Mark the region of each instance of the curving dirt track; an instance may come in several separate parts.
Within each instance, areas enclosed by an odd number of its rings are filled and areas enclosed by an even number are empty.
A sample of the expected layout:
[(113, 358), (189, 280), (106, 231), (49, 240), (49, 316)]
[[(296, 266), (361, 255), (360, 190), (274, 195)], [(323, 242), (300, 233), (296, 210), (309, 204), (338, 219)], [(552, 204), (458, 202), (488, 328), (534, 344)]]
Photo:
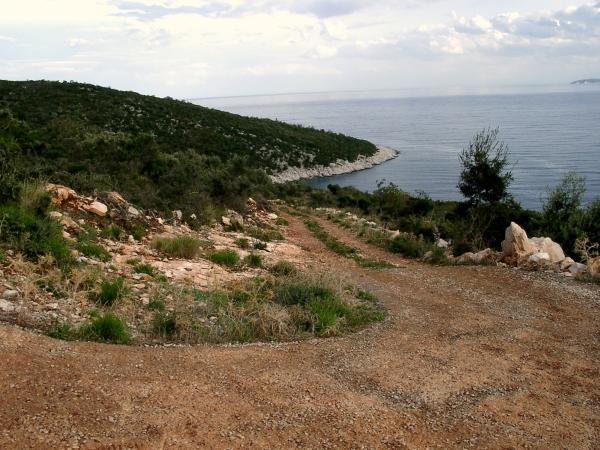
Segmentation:
[(491, 267), (432, 267), (395, 258), (359, 242), (343, 230), (322, 221), (327, 230), (371, 256), (398, 262), (400, 268), (383, 270), (365, 269), (326, 250), (295, 217), (291, 217), (287, 239), (302, 245), (324, 271), (334, 267), (376, 293), (390, 310), (390, 320), (357, 334), (340, 338), (276, 345), (143, 348), (57, 341), (8, 325), (0, 325), (0, 448), (370, 448), (537, 448), (600, 449), (600, 286), (559, 279), (555, 276)]

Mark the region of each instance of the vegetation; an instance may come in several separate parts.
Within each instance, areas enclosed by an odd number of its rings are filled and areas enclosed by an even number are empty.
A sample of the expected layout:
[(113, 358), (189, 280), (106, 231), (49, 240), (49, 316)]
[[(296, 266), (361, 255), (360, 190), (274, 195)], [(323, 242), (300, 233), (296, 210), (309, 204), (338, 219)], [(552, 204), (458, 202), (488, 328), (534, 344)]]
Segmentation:
[(118, 277), (113, 280), (105, 280), (101, 283), (99, 292), (93, 292), (90, 294), (90, 298), (101, 305), (106, 306), (111, 306), (123, 297), (127, 293), (127, 289), (125, 286), (123, 277)]
[[(238, 210), (243, 209), (247, 196), (261, 194), (273, 188), (267, 176), (291, 166), (326, 165), (338, 159), (354, 160), (360, 155), (373, 155), (377, 148), (371, 143), (339, 134), (265, 119), (248, 118), (168, 98), (164, 99), (74, 82), (28, 81), (24, 82), (0, 81), (0, 131), (9, 127), (12, 135), (18, 132), (17, 140), (0, 132), (1, 164), (0, 192), (7, 192), (2, 186), (14, 187), (14, 178), (43, 176), (54, 182), (65, 184), (83, 193), (117, 190), (136, 205), (167, 211), (179, 209), (187, 216), (194, 214), (201, 220), (206, 222), (217, 216), (218, 208), (229, 207)], [(25, 147), (20, 146), (20, 140), (29, 141)], [(13, 159), (19, 160), (14, 166)]]
[(130, 340), (129, 332), (124, 321), (114, 314), (109, 312), (101, 314), (99, 313), (93, 313), (90, 321), (82, 326), (77, 332), (77, 337), (81, 339), (88, 340), (119, 344), (127, 344)]
[(173, 238), (167, 237), (155, 237), (151, 243), (152, 247), (165, 256), (173, 258), (179, 258), (192, 259), (196, 257), (200, 249), (201, 243), (198, 239), (185, 235), (181, 235)]
[(262, 258), (259, 254), (251, 253), (244, 258), (244, 263), (251, 267), (261, 267), (262, 265)]
[(228, 267), (233, 267), (239, 263), (240, 257), (238, 253), (233, 250), (221, 250), (219, 251), (213, 251), (208, 254), (208, 258), (211, 262)]

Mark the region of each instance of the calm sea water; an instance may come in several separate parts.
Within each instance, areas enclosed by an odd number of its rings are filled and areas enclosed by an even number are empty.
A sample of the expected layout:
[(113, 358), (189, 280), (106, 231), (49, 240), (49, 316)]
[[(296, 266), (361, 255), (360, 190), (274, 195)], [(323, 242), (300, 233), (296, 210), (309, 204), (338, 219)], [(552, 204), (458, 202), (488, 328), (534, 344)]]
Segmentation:
[(375, 189), (378, 180), (392, 181), (408, 192), (421, 190), (440, 200), (461, 199), (456, 186), (460, 169), (457, 155), (476, 132), (487, 127), (500, 127), (500, 137), (510, 148), (515, 180), (510, 191), (526, 207), (538, 210), (547, 187), (556, 185), (564, 173), (573, 170), (587, 178), (586, 202), (600, 195), (600, 86), (561, 86), (548, 87), (508, 88), (476, 91), (420, 90), (330, 93), (241, 97), (193, 100), (199, 104), (247, 116), (264, 117), (336, 131), (400, 150), (400, 157), (374, 168), (349, 174), (311, 180), (312, 185), (325, 186), (331, 183), (354, 186), (366, 191)]

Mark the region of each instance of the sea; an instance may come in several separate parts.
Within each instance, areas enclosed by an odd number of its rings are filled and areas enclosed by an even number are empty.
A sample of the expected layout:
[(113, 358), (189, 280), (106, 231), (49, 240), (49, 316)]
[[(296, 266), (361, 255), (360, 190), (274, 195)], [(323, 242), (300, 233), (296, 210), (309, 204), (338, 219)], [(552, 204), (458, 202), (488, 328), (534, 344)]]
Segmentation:
[(267, 118), (339, 132), (401, 151), (397, 158), (372, 168), (348, 174), (310, 179), (309, 183), (317, 187), (325, 187), (329, 184), (352, 186), (365, 191), (376, 190), (378, 181), (393, 182), (403, 190), (413, 193), (423, 191), (436, 200), (460, 200), (461, 196), (457, 186), (460, 171), (459, 154), (476, 132), (491, 127), (500, 129), (499, 137), (510, 149), (509, 161), (515, 180), (508, 190), (525, 208), (540, 210), (549, 189), (555, 187), (567, 172), (573, 171), (586, 178), (587, 188), (584, 198), (586, 203), (600, 196), (600, 85), (563, 85), (557, 86), (530, 86), (483, 88), (406, 89), (396, 90), (331, 92), (194, 99), (194, 103), (246, 116)]

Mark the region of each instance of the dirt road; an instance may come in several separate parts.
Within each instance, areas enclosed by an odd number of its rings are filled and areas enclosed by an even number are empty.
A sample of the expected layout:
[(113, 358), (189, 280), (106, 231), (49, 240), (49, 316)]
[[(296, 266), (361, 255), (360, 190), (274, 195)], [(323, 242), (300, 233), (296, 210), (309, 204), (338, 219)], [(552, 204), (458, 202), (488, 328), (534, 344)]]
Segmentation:
[(388, 321), (351, 336), (290, 344), (268, 345), (145, 348), (56, 341), (9, 325), (0, 325), (0, 448), (478, 448), (600, 449), (600, 287), (546, 275), (493, 267), (433, 267), (392, 257), (359, 242), (346, 232), (322, 221), (329, 231), (371, 256), (397, 262), (401, 268), (381, 270), (365, 269), (328, 251), (292, 216), (287, 238), (305, 247), (323, 270), (337, 269), (377, 294), (391, 312)]

